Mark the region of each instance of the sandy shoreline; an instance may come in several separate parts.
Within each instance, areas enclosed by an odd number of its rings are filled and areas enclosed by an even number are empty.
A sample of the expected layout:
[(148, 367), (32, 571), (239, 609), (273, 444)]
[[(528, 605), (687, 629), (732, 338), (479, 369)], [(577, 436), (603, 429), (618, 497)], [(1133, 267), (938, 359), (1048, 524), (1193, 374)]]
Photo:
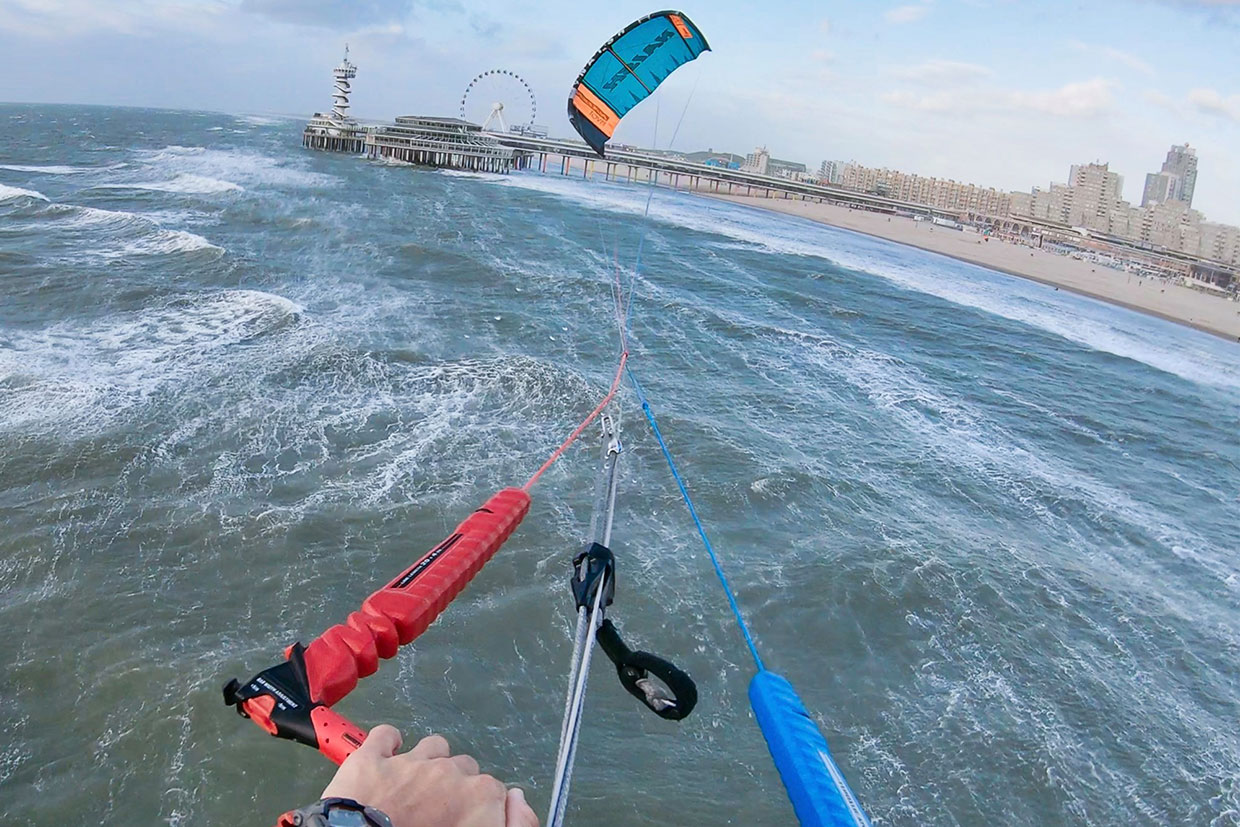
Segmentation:
[(904, 218), (812, 202), (698, 192), (703, 196), (794, 216), (934, 252), (1000, 272), (1054, 286), (1188, 326), (1231, 340), (1240, 340), (1240, 303), (1155, 279), (1142, 278), (1096, 264), (993, 239), (985, 241), (976, 233), (966, 233)]

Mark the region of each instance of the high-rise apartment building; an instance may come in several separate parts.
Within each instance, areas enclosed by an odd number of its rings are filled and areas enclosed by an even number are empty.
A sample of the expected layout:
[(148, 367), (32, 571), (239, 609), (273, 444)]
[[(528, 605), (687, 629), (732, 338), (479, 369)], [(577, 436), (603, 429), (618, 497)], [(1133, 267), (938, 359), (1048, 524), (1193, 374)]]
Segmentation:
[(746, 160), (740, 169), (744, 172), (750, 172), (764, 175), (768, 173), (769, 164), (771, 159), (769, 153), (765, 147), (759, 147), (752, 153), (746, 156)]
[(1067, 223), (1076, 226), (1082, 226), (1106, 232), (1110, 231), (1109, 218), (1112, 211), (1122, 199), (1122, 176), (1109, 170), (1108, 163), (1072, 165), (1070, 172), (1069, 195), (1067, 202)]
[(820, 182), (826, 184), (839, 184), (841, 176), (841, 164), (836, 161), (824, 160), (821, 165), (818, 172), (818, 177)]
[(1141, 207), (1172, 201), (1180, 201), (1191, 207), (1197, 175), (1197, 152), (1187, 144), (1171, 146), (1160, 172), (1147, 174)]

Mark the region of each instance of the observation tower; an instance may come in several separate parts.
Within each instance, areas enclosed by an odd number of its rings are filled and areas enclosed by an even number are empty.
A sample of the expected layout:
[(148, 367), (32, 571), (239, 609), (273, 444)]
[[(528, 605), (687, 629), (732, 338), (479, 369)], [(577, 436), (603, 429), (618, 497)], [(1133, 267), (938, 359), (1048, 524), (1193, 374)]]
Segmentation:
[(349, 61), (349, 48), (346, 42), (344, 56), (341, 63), (333, 70), (334, 84), (332, 118), (339, 121), (349, 120), (349, 95), (351, 91), (350, 81), (357, 76), (357, 67)]
[(327, 114), (316, 112), (303, 131), (303, 147), (333, 151), (360, 153), (364, 151), (367, 128), (358, 124), (349, 114), (351, 87), (350, 81), (357, 76), (357, 66), (349, 61), (349, 49), (346, 43), (343, 60), (332, 71), (334, 82), (332, 97), (332, 109)]

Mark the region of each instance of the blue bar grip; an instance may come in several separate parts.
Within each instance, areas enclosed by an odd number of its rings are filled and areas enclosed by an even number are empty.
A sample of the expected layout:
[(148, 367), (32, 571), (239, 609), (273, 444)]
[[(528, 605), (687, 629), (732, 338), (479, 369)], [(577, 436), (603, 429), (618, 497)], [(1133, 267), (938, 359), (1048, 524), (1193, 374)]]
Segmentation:
[(779, 675), (769, 671), (760, 671), (752, 678), (748, 691), (750, 703), (798, 819), (803, 827), (870, 827), (870, 822), (832, 757), (826, 741), (790, 683)]

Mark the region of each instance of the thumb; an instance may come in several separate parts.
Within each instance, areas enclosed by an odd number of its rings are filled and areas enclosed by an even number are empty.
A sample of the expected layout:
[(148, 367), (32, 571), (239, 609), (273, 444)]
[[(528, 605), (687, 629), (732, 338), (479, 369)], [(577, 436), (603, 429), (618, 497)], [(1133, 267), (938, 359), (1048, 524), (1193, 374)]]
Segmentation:
[(359, 753), (365, 753), (374, 757), (381, 757), (385, 758), (393, 756), (400, 747), (402, 742), (401, 734), (394, 726), (383, 724), (372, 728), (357, 751)]
[(538, 818), (526, 801), (522, 789), (514, 787), (508, 790), (505, 803), (505, 827), (540, 827)]

